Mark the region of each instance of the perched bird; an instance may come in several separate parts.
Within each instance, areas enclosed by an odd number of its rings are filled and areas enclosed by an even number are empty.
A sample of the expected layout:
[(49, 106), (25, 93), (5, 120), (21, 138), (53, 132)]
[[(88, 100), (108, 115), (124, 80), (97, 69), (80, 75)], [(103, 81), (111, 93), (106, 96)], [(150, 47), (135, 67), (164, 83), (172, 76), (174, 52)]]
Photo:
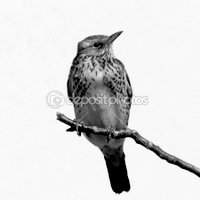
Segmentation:
[[(116, 58), (113, 53), (112, 46), (113, 41), (122, 33), (122, 31), (112, 34), (111, 36), (99, 35), (90, 36), (79, 42), (78, 45), (77, 54), (73, 61), (70, 71), (67, 83), (68, 96), (74, 105), (76, 121), (77, 120), (85, 125), (98, 127), (107, 129), (111, 132), (117, 130), (126, 129), (128, 124), (130, 108), (131, 108), (132, 90), (131, 84), (128, 75), (122, 62)], [(88, 133), (85, 136), (89, 141), (100, 149), (104, 156), (108, 171), (111, 187), (115, 193), (119, 193), (130, 190), (130, 186), (125, 161), (125, 155), (123, 151), (124, 138), (120, 139), (107, 138), (106, 136), (101, 136)]]

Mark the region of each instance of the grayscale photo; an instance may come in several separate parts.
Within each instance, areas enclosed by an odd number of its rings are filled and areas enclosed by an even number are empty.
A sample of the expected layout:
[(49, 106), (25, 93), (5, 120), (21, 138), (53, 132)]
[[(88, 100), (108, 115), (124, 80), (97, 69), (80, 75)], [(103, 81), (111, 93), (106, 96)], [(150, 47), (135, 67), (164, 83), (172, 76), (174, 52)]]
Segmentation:
[(196, 0), (151, 1), (93, 0), (57, 0), (9, 0), (0, 2), (0, 64), (1, 68), (0, 141), (0, 200), (100, 200), (104, 199), (137, 200), (149, 199), (158, 200), (200, 200), (200, 192), (200, 81), (200, 2)]

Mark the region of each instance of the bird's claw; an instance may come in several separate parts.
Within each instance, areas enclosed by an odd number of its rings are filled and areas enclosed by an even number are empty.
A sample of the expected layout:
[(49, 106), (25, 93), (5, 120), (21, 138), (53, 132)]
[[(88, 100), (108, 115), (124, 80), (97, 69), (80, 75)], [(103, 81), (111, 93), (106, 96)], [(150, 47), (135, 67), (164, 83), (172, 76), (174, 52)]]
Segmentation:
[(78, 136), (81, 136), (81, 131), (79, 127), (79, 124), (81, 124), (83, 128), (83, 123), (80, 121), (76, 119), (75, 119), (73, 120), (76, 125), (75, 124), (76, 128), (76, 131)]
[(107, 139), (107, 143), (109, 143), (109, 142), (115, 133), (115, 130), (113, 126), (110, 126), (107, 130), (108, 134)]

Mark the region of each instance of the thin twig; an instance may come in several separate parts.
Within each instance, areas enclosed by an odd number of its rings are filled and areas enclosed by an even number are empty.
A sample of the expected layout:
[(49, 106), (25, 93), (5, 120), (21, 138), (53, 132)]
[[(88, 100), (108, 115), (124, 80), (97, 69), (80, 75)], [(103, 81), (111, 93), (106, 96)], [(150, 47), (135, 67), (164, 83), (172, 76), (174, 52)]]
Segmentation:
[[(129, 129), (124, 130), (116, 131), (113, 133), (111, 133), (110, 137), (113, 138), (117, 139), (122, 138), (129, 137), (135, 140), (135, 142), (139, 144), (152, 151), (162, 159), (163, 159), (172, 164), (179, 166), (179, 167), (197, 175), (199, 178), (200, 176), (200, 169), (195, 166), (180, 159), (162, 150), (161, 148), (150, 141), (149, 141), (140, 135), (137, 131)], [(80, 132), (91, 133), (96, 135), (100, 135), (109, 136), (109, 134), (108, 130), (100, 128), (93, 126), (86, 126), (78, 123), (68, 118), (63, 114), (59, 113), (57, 113), (57, 120), (58, 120), (70, 126), (70, 128), (66, 130), (71, 132), (77, 130), (77, 126)]]

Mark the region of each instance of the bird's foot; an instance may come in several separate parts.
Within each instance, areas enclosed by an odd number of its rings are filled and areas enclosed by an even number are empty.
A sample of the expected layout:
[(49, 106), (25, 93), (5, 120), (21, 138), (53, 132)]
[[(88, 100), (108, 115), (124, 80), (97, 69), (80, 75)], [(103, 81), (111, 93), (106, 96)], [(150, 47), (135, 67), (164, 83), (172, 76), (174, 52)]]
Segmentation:
[(83, 122), (78, 119), (73, 120), (76, 122), (76, 131), (78, 136), (81, 136), (81, 130), (79, 126), (80, 123), (81, 127), (83, 127)]
[(68, 129), (66, 130), (69, 131), (76, 131), (78, 136), (81, 136), (81, 131), (79, 127), (79, 125), (80, 123), (83, 128), (83, 122), (79, 121), (81, 120), (74, 119), (73, 122), (74, 125)]
[(108, 134), (107, 139), (107, 143), (109, 143), (110, 139), (111, 139), (115, 132), (115, 129), (111, 124), (107, 130)]

